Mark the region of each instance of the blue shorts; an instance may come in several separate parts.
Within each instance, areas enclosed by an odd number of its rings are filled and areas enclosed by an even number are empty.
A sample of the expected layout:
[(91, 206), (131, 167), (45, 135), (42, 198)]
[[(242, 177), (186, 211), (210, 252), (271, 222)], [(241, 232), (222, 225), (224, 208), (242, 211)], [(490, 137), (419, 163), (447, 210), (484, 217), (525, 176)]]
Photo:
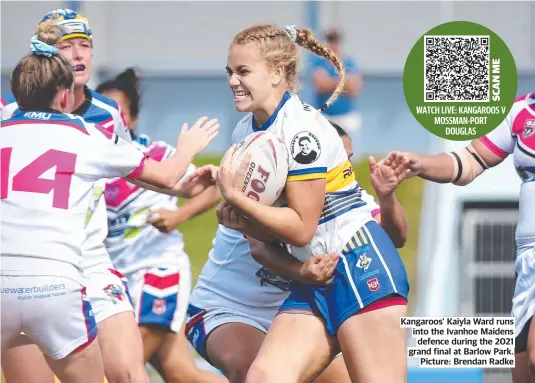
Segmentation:
[(332, 283), (326, 286), (310, 285), (297, 282), (293, 282), (290, 288), (292, 292), (280, 308), (278, 312), (299, 311), (310, 311), (323, 318), (327, 329), (331, 335), (335, 335), (343, 322), (369, 305), (387, 296), (398, 295), (407, 300), (409, 291), (409, 283), (404, 265), (395, 247), (386, 233), (375, 221), (370, 221), (359, 230), (345, 246), (335, 270), (335, 277)]

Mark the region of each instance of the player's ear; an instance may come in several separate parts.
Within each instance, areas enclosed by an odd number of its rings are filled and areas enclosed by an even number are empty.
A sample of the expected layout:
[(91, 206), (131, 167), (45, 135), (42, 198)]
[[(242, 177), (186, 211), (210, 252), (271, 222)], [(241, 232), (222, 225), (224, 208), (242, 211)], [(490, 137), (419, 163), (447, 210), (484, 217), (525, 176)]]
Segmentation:
[(66, 109), (68, 108), (69, 100), (69, 89), (60, 89), (59, 91), (58, 98), (59, 104), (62, 110)]
[(284, 78), (284, 67), (281, 65), (276, 65), (272, 72), (272, 85), (275, 87), (279, 86), (282, 81)]

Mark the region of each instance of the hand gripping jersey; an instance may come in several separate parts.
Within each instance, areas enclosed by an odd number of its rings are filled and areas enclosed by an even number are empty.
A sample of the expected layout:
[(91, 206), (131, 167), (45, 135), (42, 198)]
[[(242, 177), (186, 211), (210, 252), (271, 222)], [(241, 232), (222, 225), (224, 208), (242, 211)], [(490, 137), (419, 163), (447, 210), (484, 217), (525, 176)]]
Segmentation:
[[(202, 270), (189, 302), (195, 306), (205, 308), (225, 308), (241, 312), (248, 306), (257, 308), (278, 309), (289, 295), (289, 280), (274, 273), (264, 266), (255, 261), (251, 256), (249, 243), (240, 232), (219, 225), (216, 235), (213, 241), (213, 247), (208, 254), (208, 258)], [(373, 211), (374, 216), (379, 213), (379, 207), (372, 197), (361, 189), (362, 198)], [(258, 310), (257, 316), (265, 316), (267, 321), (271, 321), (273, 313), (263, 311), (261, 314)]]
[(280, 136), (286, 144), (290, 155), (288, 181), (310, 180), (323, 178), (327, 180), (325, 202), (316, 233), (310, 244), (302, 248), (292, 246), (292, 254), (303, 262), (315, 254), (323, 254), (333, 251), (342, 251), (358, 230), (365, 224), (373, 219), (370, 208), (362, 197), (361, 189), (355, 179), (354, 172), (345, 152), (342, 141), (336, 131), (319, 111), (301, 101), (297, 95), (286, 93), (274, 113), (262, 127), (257, 127), (251, 113), (239, 122), (233, 134), (235, 140), (239, 141), (255, 131), (268, 130)]
[(480, 139), (492, 152), (503, 158), (513, 153), (513, 159), (516, 170), (522, 181), (519, 202), (519, 218), (515, 236), (518, 248), (535, 242), (535, 92), (517, 98), (505, 120), (493, 131)]
[[(96, 181), (92, 199), (90, 202), (86, 224), (87, 239), (83, 246), (84, 254), (82, 261), (82, 267), (87, 274), (96, 269), (105, 270), (114, 268), (107, 253), (103, 242), (108, 233), (106, 212), (104, 204), (97, 204), (101, 197), (105, 186), (105, 180), (100, 180)], [(115, 134), (126, 141), (131, 142), (131, 136), (122, 116), (120, 109), (117, 103), (113, 100), (103, 96), (95, 91), (85, 87), (84, 91), (86, 98), (83, 104), (72, 113), (83, 117), (86, 122), (96, 124), (101, 126), (111, 133)], [(18, 111), (18, 107), (13, 93), (9, 93), (0, 98), (0, 112), (2, 120), (10, 118), (14, 112)], [(88, 219), (93, 215), (92, 220)]]
[(98, 126), (87, 123), (79, 116), (54, 112), (24, 112), (17, 111), (12, 118), (2, 122), (0, 131), (1, 155), (1, 195), (2, 255), (15, 255), (62, 261), (81, 268), (82, 245), (86, 238), (84, 226), (88, 206), (95, 180), (117, 176), (128, 176), (135, 179), (142, 170), (146, 157), (128, 142)]
[[(104, 192), (107, 206), (109, 232), (105, 242), (107, 248), (114, 265), (121, 273), (128, 274), (141, 269), (166, 264), (175, 264), (187, 261), (187, 256), (184, 252), (184, 244), (182, 234), (176, 230), (168, 234), (162, 233), (148, 222), (152, 210), (163, 208), (176, 211), (178, 198), (144, 189), (130, 183), (126, 179), (117, 178), (108, 181)], [(134, 142), (134, 145), (155, 161), (162, 161), (170, 157), (176, 152), (175, 148), (161, 141), (151, 142), (147, 135), (139, 135)], [(195, 170), (195, 165), (189, 165), (186, 175)]]

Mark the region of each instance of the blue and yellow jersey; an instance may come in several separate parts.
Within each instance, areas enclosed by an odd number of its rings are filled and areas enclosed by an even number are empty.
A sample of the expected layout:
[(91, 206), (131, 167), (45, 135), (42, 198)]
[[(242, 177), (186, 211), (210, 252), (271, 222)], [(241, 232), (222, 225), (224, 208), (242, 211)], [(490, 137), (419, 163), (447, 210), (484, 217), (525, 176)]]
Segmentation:
[(268, 130), (280, 136), (287, 145), (289, 156), (289, 169), (287, 182), (291, 182), (326, 178), (326, 191), (325, 202), (315, 237), (309, 245), (303, 248), (293, 247), (292, 254), (303, 262), (314, 254), (322, 254), (333, 251), (340, 252), (357, 231), (367, 222), (373, 219), (370, 207), (365, 201), (349, 160), (344, 149), (343, 143), (336, 130), (318, 110), (300, 100), (297, 95), (286, 93), (274, 113), (262, 126), (258, 126), (251, 113), (239, 122), (233, 133), (234, 142), (238, 142), (254, 132), (262, 130)]

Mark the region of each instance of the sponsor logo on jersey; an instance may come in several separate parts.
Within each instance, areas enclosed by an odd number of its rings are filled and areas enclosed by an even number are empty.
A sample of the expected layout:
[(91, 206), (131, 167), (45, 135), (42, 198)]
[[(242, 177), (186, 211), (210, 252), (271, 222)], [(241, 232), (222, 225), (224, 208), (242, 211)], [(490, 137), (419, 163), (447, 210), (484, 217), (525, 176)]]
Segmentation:
[(24, 114), (24, 117), (34, 119), (44, 120), (48, 120), (50, 119), (52, 115), (51, 113), (39, 112), (28, 112)]

